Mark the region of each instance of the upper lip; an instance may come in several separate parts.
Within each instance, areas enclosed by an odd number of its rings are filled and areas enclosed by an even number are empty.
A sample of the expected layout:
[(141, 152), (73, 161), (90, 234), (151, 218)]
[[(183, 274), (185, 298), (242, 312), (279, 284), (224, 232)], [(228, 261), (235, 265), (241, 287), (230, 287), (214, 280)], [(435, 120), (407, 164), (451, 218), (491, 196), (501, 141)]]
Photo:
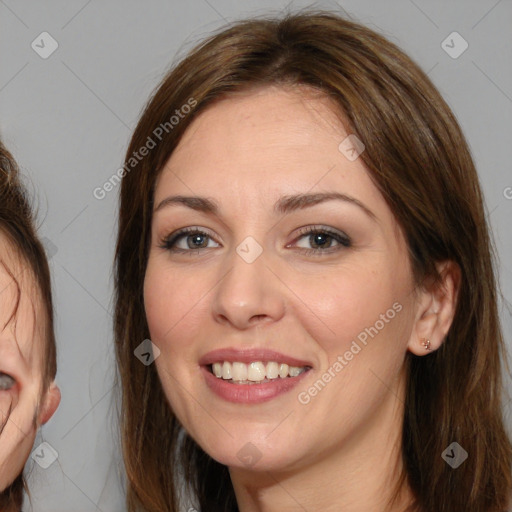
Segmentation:
[(222, 348), (209, 352), (199, 359), (199, 365), (209, 365), (218, 362), (228, 361), (233, 362), (240, 362), (248, 364), (257, 361), (274, 361), (278, 363), (284, 363), (290, 366), (305, 367), (303, 366), (312, 367), (311, 363), (273, 350), (258, 348), (237, 349), (235, 348)]

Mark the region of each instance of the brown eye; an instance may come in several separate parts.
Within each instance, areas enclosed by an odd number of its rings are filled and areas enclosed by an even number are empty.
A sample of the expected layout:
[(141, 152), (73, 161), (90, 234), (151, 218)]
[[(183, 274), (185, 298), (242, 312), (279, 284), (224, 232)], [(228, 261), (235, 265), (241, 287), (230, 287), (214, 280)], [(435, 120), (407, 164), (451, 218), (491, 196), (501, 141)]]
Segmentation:
[(6, 391), (12, 388), (15, 384), (16, 383), (14, 379), (10, 376), (4, 373), (0, 372), (0, 391)]

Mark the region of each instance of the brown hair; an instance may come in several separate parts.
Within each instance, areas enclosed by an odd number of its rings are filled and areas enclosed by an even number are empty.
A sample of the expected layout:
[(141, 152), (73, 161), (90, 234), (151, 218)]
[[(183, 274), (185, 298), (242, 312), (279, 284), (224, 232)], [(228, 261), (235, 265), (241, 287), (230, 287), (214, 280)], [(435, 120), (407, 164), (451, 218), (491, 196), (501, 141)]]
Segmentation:
[[(21, 181), (19, 171), (14, 158), (0, 141), (0, 230), (7, 238), (9, 246), (8, 250), (15, 251), (22, 261), (28, 265), (34, 277), (41, 296), (46, 322), (44, 327), (45, 337), (45, 346), (43, 350), (43, 381), (38, 404), (42, 403), (43, 398), (54, 379), (56, 374), (56, 346), (53, 323), (53, 311), (50, 273), (45, 251), (37, 236), (36, 231), (33, 212), (25, 188)], [(22, 472), (10, 486), (0, 493), (0, 511), (5, 512), (20, 512), (23, 501), (23, 489), (30, 495)], [(5, 268), (13, 278), (18, 288), (18, 294), (20, 287), (12, 269)], [(34, 426), (37, 426), (37, 413), (34, 417)]]
[[(512, 450), (504, 425), (501, 404), (502, 392), (501, 361), (507, 362), (497, 309), (497, 293), (490, 240), (478, 178), (467, 144), (454, 115), (424, 72), (393, 44), (370, 29), (326, 11), (311, 11), (274, 18), (241, 20), (198, 45), (170, 71), (148, 103), (135, 130), (128, 149), (120, 193), (119, 228), (115, 260), (115, 344), (122, 390), (121, 428), (123, 452), (128, 481), (128, 511), (178, 511), (180, 474), (185, 478), (199, 509), (214, 512), (238, 511), (227, 467), (214, 461), (185, 433), (168, 405), (154, 365), (145, 367), (133, 355), (134, 348), (149, 336), (143, 301), (143, 284), (148, 255), (155, 180), (191, 122), (210, 104), (235, 92), (268, 85), (305, 85), (320, 91), (336, 102), (348, 123), (347, 129), (359, 136), (366, 148), (361, 157), (405, 234), (418, 287), (427, 278), (439, 279), (435, 263), (452, 260), (460, 267), (461, 281), (454, 321), (441, 348), (425, 358), (406, 353), (407, 385), (402, 442), (403, 472), (400, 483), (407, 481), (416, 497), (410, 511), (465, 512), (504, 512), (510, 499)], [(470, 454), (462, 467), (455, 471), (442, 460), (441, 453), (455, 440)], [(135, 164), (132, 156), (159, 133), (157, 146)], [(195, 108), (171, 126), (168, 119), (193, 98)]]

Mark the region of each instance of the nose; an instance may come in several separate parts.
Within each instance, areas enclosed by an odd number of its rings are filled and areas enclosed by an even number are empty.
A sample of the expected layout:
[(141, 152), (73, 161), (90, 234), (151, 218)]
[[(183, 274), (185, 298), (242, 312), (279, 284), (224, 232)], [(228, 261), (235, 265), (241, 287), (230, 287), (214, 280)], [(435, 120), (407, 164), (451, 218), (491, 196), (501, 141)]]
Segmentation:
[(224, 269), (223, 276), (215, 290), (212, 302), (212, 310), (216, 321), (225, 324), (230, 324), (238, 329), (244, 330), (256, 325), (279, 321), (285, 313), (285, 293), (283, 283), (267, 265), (265, 251), (254, 261), (249, 263), (234, 251), (228, 262), (228, 270)]

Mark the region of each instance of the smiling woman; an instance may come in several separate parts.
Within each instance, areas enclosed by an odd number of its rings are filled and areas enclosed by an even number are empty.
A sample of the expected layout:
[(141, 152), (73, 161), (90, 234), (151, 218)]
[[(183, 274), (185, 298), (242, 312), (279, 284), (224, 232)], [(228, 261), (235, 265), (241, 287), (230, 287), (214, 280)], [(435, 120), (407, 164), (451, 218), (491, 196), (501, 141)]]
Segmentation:
[[(426, 75), (395, 46), (371, 30), (330, 13), (308, 12), (279, 18), (241, 21), (206, 40), (171, 70), (147, 106), (131, 140), (126, 159), (178, 108), (192, 96), (197, 104), (122, 181), (116, 261), (116, 347), (123, 398), (121, 422), (130, 511), (179, 511), (183, 483), (197, 509), (205, 512), (293, 510), (419, 512), (505, 512), (510, 498), (512, 449), (501, 418), (501, 359), (504, 355), (489, 237), (477, 175), (466, 143), (455, 118)], [(133, 353), (150, 337), (155, 364), (143, 364)]]
[(0, 511), (5, 512), (20, 512), (23, 501), (23, 489), (27, 490), (23, 476), (23, 469), (33, 444), (38, 428), (50, 419), (60, 402), (60, 391), (53, 381), (56, 373), (56, 350), (53, 326), (53, 314), (49, 268), (43, 247), (35, 232), (32, 211), (13, 158), (0, 142)]

